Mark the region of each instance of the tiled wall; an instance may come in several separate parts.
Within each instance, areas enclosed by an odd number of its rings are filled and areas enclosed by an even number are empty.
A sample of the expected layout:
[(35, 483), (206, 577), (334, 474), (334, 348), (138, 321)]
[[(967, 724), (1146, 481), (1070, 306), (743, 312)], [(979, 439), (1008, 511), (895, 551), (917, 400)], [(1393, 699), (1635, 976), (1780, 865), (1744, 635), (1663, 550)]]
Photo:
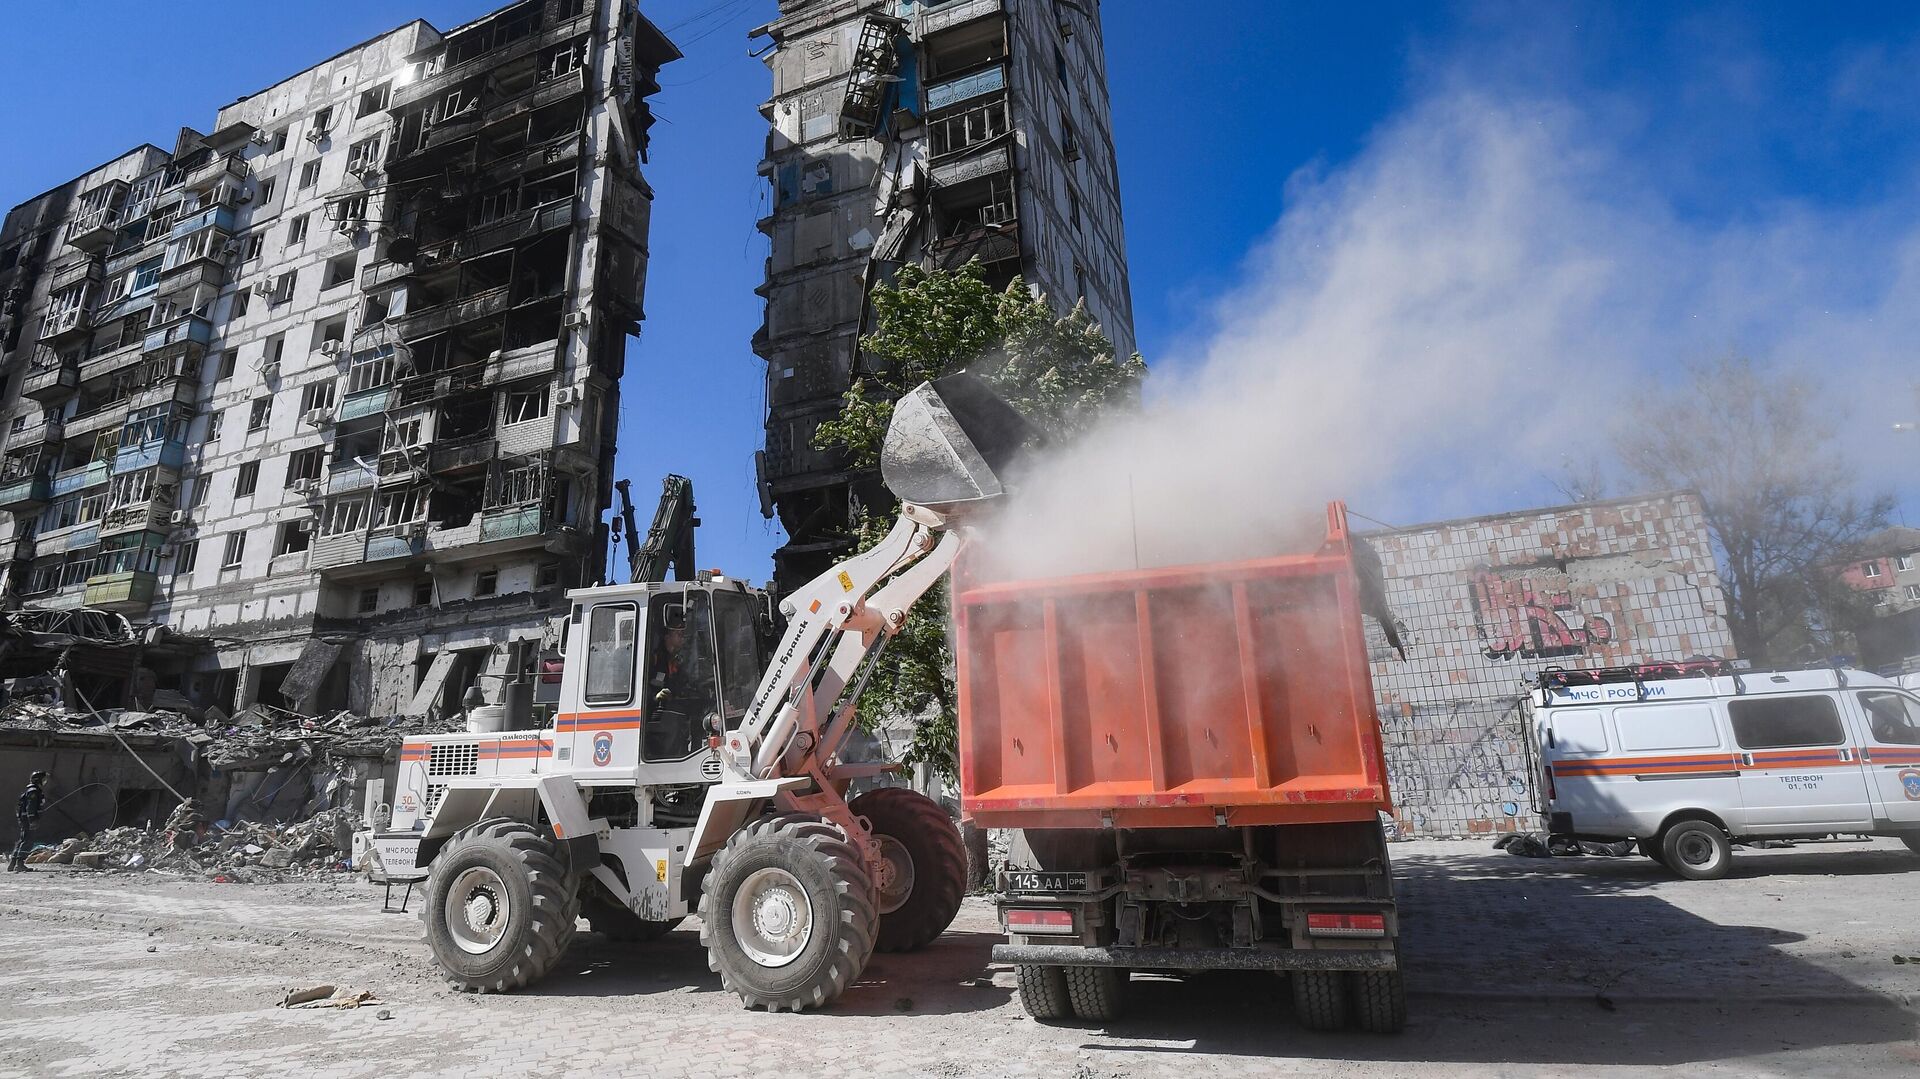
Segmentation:
[(1401, 659), (1376, 632), (1372, 635), (1373, 673), (1401, 834), (1462, 835), (1538, 827), (1526, 728), (1525, 684), (1545, 666), (1592, 667), (1701, 655), (1734, 656), (1724, 602), (1698, 497), (1681, 493), (1430, 525), (1368, 535), (1385, 568), (1388, 601), (1406, 630), (1407, 658)]

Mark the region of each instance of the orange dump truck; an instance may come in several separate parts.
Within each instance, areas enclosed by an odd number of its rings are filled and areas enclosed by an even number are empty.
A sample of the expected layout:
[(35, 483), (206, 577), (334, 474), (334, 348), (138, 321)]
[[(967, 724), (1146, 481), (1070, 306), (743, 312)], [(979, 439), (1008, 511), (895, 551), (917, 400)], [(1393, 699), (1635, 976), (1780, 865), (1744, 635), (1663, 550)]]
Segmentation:
[(1008, 938), (993, 957), (1015, 965), (1022, 1002), (1035, 1018), (1103, 1020), (1120, 1010), (1129, 970), (1268, 969), (1289, 972), (1296, 1015), (1309, 1027), (1397, 1030), (1405, 1012), (1389, 857), (1379, 813), (1391, 809), (1362, 616), (1374, 615), (1397, 646), (1373, 552), (1348, 536), (1344, 506), (1332, 504), (1324, 544), (1310, 553), (1240, 562), (986, 584), (957, 577), (955, 604), (963, 811), (982, 827), (1016, 829), (1006, 869), (997, 874), (998, 908)]

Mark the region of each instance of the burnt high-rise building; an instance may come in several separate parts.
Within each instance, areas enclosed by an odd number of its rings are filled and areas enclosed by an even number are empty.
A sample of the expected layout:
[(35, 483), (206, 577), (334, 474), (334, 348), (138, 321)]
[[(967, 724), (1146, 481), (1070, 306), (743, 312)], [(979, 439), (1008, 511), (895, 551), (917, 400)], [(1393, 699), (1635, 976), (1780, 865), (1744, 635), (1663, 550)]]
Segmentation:
[(642, 175), (658, 68), (679, 55), (631, 0), (521, 0), (452, 30), (411, 21), (222, 108), (207, 133), (185, 128), (167, 147), (142, 146), (13, 209), (0, 230), (0, 354), (7, 390), (0, 422), (0, 502), (9, 604), (55, 609), (92, 608), (177, 630), (143, 657), (165, 687), (224, 709), (256, 702), (390, 714), (453, 709), (475, 684), (493, 698), (510, 666), (525, 667), (565, 587), (591, 582), (601, 566), (625, 346), (642, 318), (651, 191)]
[(851, 522), (860, 504), (887, 499), (877, 477), (811, 445), (816, 426), (839, 411), (845, 390), (864, 368), (857, 341), (869, 328), (869, 291), (904, 264), (953, 269), (977, 258), (989, 280), (1002, 285), (1017, 276), (1064, 311), (1082, 300), (1123, 356), (1135, 347), (1098, 0), (782, 0), (779, 19), (755, 32), (767, 38), (774, 92), (763, 108), (771, 127), (762, 168), (771, 185), (771, 212), (760, 224), (772, 240), (765, 285), (766, 318), (753, 346), (767, 364), (766, 444), (759, 465), (764, 513), (778, 515), (789, 540), (776, 555), (776, 580), (784, 590), (802, 582), (851, 550)]

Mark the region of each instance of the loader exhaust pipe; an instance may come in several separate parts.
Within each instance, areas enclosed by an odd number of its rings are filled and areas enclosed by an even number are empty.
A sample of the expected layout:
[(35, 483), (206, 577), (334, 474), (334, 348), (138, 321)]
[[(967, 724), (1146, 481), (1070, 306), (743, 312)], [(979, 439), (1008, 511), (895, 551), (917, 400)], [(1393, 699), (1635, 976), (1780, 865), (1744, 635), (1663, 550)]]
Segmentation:
[(949, 518), (1004, 495), (1003, 477), (1008, 466), (1027, 448), (1045, 442), (1039, 430), (976, 375), (960, 372), (916, 386), (896, 403), (883, 443), (880, 463), (883, 482), (902, 503), (918, 504)]

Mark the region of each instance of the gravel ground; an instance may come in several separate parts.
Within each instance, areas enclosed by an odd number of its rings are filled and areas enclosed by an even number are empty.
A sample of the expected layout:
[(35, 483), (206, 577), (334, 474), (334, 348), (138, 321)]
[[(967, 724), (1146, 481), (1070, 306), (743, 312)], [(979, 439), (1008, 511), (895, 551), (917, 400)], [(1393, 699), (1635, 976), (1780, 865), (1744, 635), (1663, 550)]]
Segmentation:
[[(379, 889), (355, 882), (250, 886), (54, 871), (0, 878), (0, 1075), (519, 1075), (523, 1074), (1044, 1076), (1048, 1079), (1177, 1075), (1552, 1075), (1608, 1069), (1620, 1074), (1835, 1075), (1911, 1073), (1920, 1068), (1920, 924), (1912, 916), (1920, 859), (1890, 840), (1739, 853), (1733, 878), (1710, 883), (1677, 882), (1644, 858), (1519, 860), (1479, 842), (1396, 844), (1413, 1018), (1399, 1037), (1307, 1033), (1294, 1025), (1278, 980), (1244, 972), (1132, 982), (1130, 1018), (1107, 1026), (1042, 1026), (1027, 1018), (1013, 995), (1011, 972), (987, 958), (997, 934), (990, 905), (971, 899), (950, 931), (922, 954), (876, 956), (863, 981), (827, 1012), (795, 1016), (745, 1012), (708, 971), (693, 922), (653, 945), (615, 945), (583, 932), (565, 964), (530, 992), (482, 999), (449, 992), (430, 972), (415, 917), (379, 914)], [(275, 1009), (283, 989), (325, 983), (375, 990), (389, 1012)]]

